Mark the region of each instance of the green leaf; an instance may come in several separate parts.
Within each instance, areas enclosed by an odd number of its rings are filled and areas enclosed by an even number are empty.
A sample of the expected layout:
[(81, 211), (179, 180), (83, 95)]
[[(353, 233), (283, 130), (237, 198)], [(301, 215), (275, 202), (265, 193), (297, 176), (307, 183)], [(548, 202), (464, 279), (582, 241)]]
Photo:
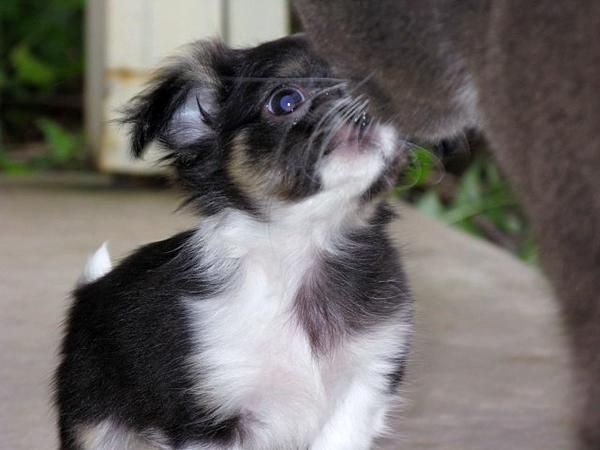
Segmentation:
[(31, 167), (25, 163), (15, 161), (7, 160), (2, 160), (0, 163), (0, 172), (3, 172), (7, 174), (14, 175), (22, 175), (29, 174), (33, 171)]
[(19, 45), (10, 51), (10, 59), (18, 78), (22, 81), (40, 87), (51, 85), (55, 80), (55, 70), (43, 61), (34, 55), (26, 45)]
[(41, 117), (36, 123), (43, 134), (50, 151), (50, 157), (53, 163), (64, 164), (71, 160), (75, 157), (80, 145), (80, 140), (78, 136), (65, 129), (55, 121)]
[(457, 189), (454, 200), (453, 205), (459, 207), (469, 205), (472, 207), (474, 203), (480, 204), (482, 191), (480, 172), (481, 163), (478, 161), (474, 161), (460, 179), (460, 183)]
[(469, 234), (481, 237), (481, 232), (477, 226), (478, 225), (475, 225), (471, 219), (467, 219), (456, 223), (453, 225)]
[(530, 235), (522, 247), (519, 256), (526, 262), (531, 265), (535, 266), (539, 266), (539, 253), (537, 243)]
[(437, 161), (432, 151), (424, 147), (414, 146), (409, 153), (409, 162), (403, 173), (403, 180), (397, 189), (400, 192), (408, 190), (414, 187), (424, 185), (430, 176), (435, 166)]
[(30, 167), (25, 163), (17, 161), (14, 161), (7, 156), (5, 152), (0, 149), (0, 171), (12, 175), (16, 175), (27, 174), (32, 171)]

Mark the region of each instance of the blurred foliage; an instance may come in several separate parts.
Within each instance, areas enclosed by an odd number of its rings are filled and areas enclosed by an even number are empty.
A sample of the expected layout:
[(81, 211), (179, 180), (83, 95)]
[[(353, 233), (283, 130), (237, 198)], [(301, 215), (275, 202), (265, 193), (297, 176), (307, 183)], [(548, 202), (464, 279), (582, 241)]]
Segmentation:
[(44, 142), (44, 151), (34, 155), (26, 159), (19, 159), (12, 157), (4, 150), (0, 148), (0, 171), (13, 175), (29, 174), (35, 171), (43, 170), (66, 169), (76, 169), (80, 168), (83, 161), (83, 154), (81, 151), (83, 144), (82, 134), (67, 130), (57, 122), (47, 118), (41, 118), (36, 121), (37, 127), (41, 130)]
[[(82, 123), (83, 29), (84, 0), (1, 0), (0, 5), (0, 154), (0, 170), (20, 173), (29, 169), (66, 167), (78, 160), (77, 155)], [(40, 140), (45, 142), (46, 154), (34, 156), (30, 161), (18, 151), (24, 144)]]
[(409, 166), (403, 180), (395, 191), (397, 195), (413, 204), (417, 209), (430, 216), (461, 229), (470, 234), (487, 239), (503, 247), (529, 263), (537, 264), (537, 248), (533, 239), (529, 225), (508, 183), (500, 173), (496, 164), (486, 152), (478, 152), (458, 174), (442, 168), (442, 162), (433, 151), (415, 145), (410, 154)]
[(49, 119), (43, 118), (38, 120), (38, 126), (44, 134), (45, 140), (48, 143), (50, 152), (50, 161), (60, 164), (65, 164), (74, 159), (75, 159), (80, 140), (78, 136), (67, 131), (57, 123)]
[(0, 70), (1, 87), (4, 93), (19, 97), (52, 93), (57, 84), (69, 82), (80, 78), (83, 68), (82, 49), (83, 35), (83, 16), (84, 0), (1, 0), (0, 5), (0, 15), (2, 35), (0, 46), (1, 65)]

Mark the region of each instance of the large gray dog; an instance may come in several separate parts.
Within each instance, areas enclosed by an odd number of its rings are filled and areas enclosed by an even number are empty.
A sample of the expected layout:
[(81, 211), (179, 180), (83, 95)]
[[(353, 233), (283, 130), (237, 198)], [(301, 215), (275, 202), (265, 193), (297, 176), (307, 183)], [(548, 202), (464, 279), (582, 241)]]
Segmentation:
[(428, 140), (451, 136), (465, 127), (477, 125), (484, 131), (500, 164), (514, 185), (534, 224), (540, 245), (544, 267), (559, 297), (571, 347), (579, 400), (578, 433), (580, 449), (600, 449), (600, 42), (600, 2), (592, 0), (531, 1), (507, 0), (392, 0), (372, 1), (350, 0), (296, 0), (296, 5), (307, 31), (319, 46), (324, 56), (355, 75), (370, 78), (364, 89), (385, 119), (393, 118), (398, 128), (407, 135)]

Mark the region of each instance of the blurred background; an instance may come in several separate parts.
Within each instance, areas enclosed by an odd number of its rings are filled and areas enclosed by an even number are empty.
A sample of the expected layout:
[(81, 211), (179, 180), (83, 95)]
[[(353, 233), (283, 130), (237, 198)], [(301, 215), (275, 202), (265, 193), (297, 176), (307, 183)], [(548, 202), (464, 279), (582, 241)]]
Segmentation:
[[(12, 175), (24, 175), (98, 171), (109, 174), (121, 183), (160, 180), (165, 171), (153, 162), (152, 151), (146, 161), (134, 161), (130, 159), (123, 130), (111, 122), (122, 105), (139, 90), (162, 58), (177, 51), (180, 46), (195, 39), (219, 36), (232, 46), (250, 45), (302, 29), (287, 0), (258, 0), (248, 9), (246, 0), (178, 0), (172, 3), (161, 0), (1, 0), (0, 9), (0, 173)], [(415, 150), (411, 166), (395, 193), (426, 214), (475, 236), (491, 241), (532, 264), (537, 264), (537, 250), (529, 226), (509, 187), (488, 154), (484, 140), (472, 131), (457, 139), (434, 146)]]

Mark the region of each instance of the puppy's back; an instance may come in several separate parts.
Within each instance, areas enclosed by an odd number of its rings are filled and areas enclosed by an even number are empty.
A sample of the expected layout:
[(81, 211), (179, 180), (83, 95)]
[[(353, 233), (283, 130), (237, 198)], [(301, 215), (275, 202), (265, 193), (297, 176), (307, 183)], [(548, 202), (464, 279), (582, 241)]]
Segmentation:
[[(216, 434), (226, 431), (226, 427), (205, 422), (198, 425), (198, 420), (207, 414), (193, 403), (182, 400), (190, 393), (192, 386), (185, 361), (193, 349), (184, 307), (180, 299), (192, 296), (199, 299), (210, 291), (211, 282), (196, 268), (195, 276), (189, 276), (191, 264), (188, 246), (194, 231), (187, 231), (168, 239), (143, 246), (108, 273), (96, 280), (78, 287), (74, 293), (74, 301), (67, 317), (65, 335), (61, 350), (61, 363), (55, 375), (55, 398), (62, 441), (74, 444), (87, 436), (97, 440), (113, 436), (126, 429), (149, 433), (154, 429), (168, 430), (170, 436), (178, 436), (184, 441), (187, 434)], [(125, 442), (127, 438), (124, 432), (120, 439)], [(110, 410), (111, 418), (105, 417)]]

